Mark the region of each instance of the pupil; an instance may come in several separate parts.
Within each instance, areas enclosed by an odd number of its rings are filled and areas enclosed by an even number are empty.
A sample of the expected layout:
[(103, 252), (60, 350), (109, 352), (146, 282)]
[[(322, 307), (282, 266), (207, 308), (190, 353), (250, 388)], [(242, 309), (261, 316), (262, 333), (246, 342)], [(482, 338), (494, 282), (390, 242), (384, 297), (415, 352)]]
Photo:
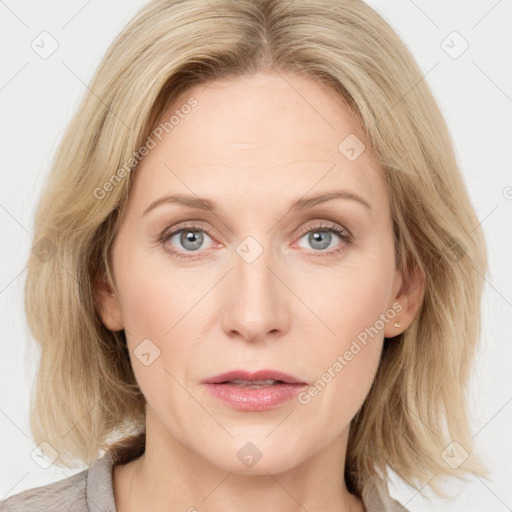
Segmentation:
[(202, 242), (202, 235), (197, 231), (188, 231), (183, 233), (181, 238), (182, 238), (181, 242), (184, 247), (190, 250), (196, 250), (201, 246)]
[[(324, 249), (328, 246), (330, 241), (327, 237), (331, 234), (327, 232), (313, 232), (310, 236), (312, 235), (313, 241), (311, 241), (311, 245), (316, 248), (319, 249)], [(320, 242), (320, 246), (316, 245), (314, 245)], [(326, 238), (327, 239), (327, 243), (325, 243)], [(323, 238), (323, 243), (322, 241)]]

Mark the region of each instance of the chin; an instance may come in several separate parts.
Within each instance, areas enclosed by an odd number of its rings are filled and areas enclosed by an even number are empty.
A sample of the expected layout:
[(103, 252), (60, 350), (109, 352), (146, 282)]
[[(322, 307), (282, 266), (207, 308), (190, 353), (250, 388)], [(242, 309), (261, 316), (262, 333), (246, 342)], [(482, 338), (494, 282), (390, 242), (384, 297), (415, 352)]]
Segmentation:
[(294, 442), (287, 446), (280, 443), (274, 443), (268, 440), (255, 440), (251, 441), (247, 438), (249, 440), (243, 442), (237, 441), (232, 444), (224, 445), (216, 445), (221, 451), (212, 453), (203, 453), (203, 457), (215, 466), (235, 474), (246, 475), (266, 475), (267, 473), (276, 474), (287, 471), (300, 464), (301, 460), (306, 458), (302, 453), (298, 453), (296, 448), (297, 444)]

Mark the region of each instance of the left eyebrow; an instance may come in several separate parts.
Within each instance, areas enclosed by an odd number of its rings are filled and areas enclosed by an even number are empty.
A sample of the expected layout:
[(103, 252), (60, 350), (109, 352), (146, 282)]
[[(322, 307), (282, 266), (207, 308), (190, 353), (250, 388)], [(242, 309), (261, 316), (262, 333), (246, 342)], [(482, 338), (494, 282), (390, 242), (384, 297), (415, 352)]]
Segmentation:
[[(365, 199), (351, 191), (340, 190), (331, 192), (323, 193), (306, 199), (302, 198), (295, 201), (290, 208), (291, 211), (300, 211), (334, 199), (346, 199), (356, 201), (371, 210), (371, 205)], [(150, 204), (143, 214), (144, 216), (150, 211), (160, 205), (169, 203), (172, 204), (181, 204), (188, 207), (209, 211), (214, 213), (219, 211), (218, 204), (208, 199), (181, 194), (169, 195), (156, 200)]]
[(341, 198), (356, 201), (363, 205), (370, 210), (372, 210), (371, 205), (367, 201), (357, 194), (351, 191), (339, 190), (341, 191), (336, 191), (320, 194), (307, 199), (300, 199), (294, 202), (291, 208), (291, 211), (303, 210), (331, 200)]

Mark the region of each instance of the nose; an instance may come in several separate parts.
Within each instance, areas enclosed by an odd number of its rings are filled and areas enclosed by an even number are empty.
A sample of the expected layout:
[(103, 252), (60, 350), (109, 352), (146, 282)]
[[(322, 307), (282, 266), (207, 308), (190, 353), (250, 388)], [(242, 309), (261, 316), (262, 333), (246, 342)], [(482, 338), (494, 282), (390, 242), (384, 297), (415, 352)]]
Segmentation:
[(285, 284), (286, 278), (282, 275), (285, 271), (280, 271), (275, 259), (271, 257), (270, 251), (265, 250), (253, 261), (235, 253), (234, 262), (235, 267), (231, 272), (222, 311), (222, 327), (227, 336), (231, 338), (239, 337), (251, 342), (264, 341), (282, 336), (289, 328), (290, 316), (288, 307), (292, 294)]

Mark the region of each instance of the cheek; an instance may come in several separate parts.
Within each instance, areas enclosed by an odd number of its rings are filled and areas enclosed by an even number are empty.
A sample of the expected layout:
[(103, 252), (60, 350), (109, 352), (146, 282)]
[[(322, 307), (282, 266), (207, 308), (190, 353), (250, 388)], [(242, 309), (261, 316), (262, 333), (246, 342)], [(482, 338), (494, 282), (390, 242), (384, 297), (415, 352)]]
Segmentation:
[(163, 269), (161, 265), (154, 265), (149, 258), (130, 259), (126, 258), (124, 262), (124, 276), (119, 283), (122, 312), (132, 365), (135, 375), (144, 394), (146, 387), (150, 389), (169, 376), (164, 370), (173, 371), (169, 361), (182, 359), (181, 348), (185, 354), (187, 348), (186, 343), (172, 343), (176, 339), (182, 339), (184, 333), (182, 329), (187, 325), (188, 315), (197, 299), (188, 279), (178, 279), (169, 271), (169, 267)]
[[(392, 321), (391, 316), (386, 314), (386, 308), (389, 303), (392, 275), (387, 265), (375, 258), (365, 264), (362, 262), (345, 268), (323, 288), (324, 294), (317, 293), (309, 297), (316, 306), (315, 311), (328, 327), (321, 325), (321, 330), (325, 333), (324, 337), (317, 337), (314, 353), (315, 366), (318, 372), (314, 390), (310, 388), (311, 393), (304, 397), (304, 404), (311, 398), (311, 404), (316, 401), (316, 406), (325, 406), (332, 416), (350, 420), (362, 404), (369, 390), (378, 366), (383, 343), (383, 332), (385, 321)], [(317, 285), (323, 281), (316, 280)], [(317, 330), (319, 322), (315, 321)]]
[(324, 276), (316, 274), (304, 281), (298, 294), (302, 294), (315, 316), (318, 330), (320, 324), (321, 331), (327, 339), (337, 339), (337, 343), (328, 343), (322, 346), (329, 347), (335, 345), (337, 349), (348, 348), (352, 339), (358, 338), (364, 342), (366, 332), (369, 339), (379, 337), (382, 333), (384, 327), (379, 318), (384, 314), (389, 303), (393, 276), (393, 265), (373, 257), (353, 263), (345, 265), (335, 272), (330, 272)]
[[(123, 310), (131, 362), (137, 382), (150, 407), (163, 415), (172, 410), (183, 410), (190, 397), (177, 383), (186, 384), (180, 371), (186, 367), (187, 361), (194, 360), (194, 355), (190, 341), (195, 326), (189, 323), (194, 315), (193, 306), (198, 300), (189, 279), (176, 279), (167, 268), (167, 272), (160, 271), (141, 265), (129, 272), (129, 279), (125, 282)], [(168, 418), (169, 422), (180, 420)]]
[(125, 262), (125, 276), (120, 294), (123, 298), (122, 305), (123, 318), (133, 342), (139, 339), (154, 338), (158, 344), (165, 339), (165, 334), (170, 332), (170, 336), (175, 325), (187, 312), (194, 294), (194, 288), (191, 284), (191, 279), (184, 278), (177, 275), (170, 265), (165, 266), (156, 258), (151, 258), (150, 255), (143, 254), (138, 258), (133, 258)]

